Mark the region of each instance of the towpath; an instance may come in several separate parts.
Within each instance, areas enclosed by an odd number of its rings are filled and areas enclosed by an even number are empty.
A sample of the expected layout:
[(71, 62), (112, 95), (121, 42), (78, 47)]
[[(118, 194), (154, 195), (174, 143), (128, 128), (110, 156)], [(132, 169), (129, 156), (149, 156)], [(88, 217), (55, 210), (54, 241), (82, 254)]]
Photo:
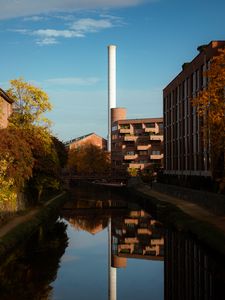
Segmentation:
[(13, 217), (12, 219), (7, 222), (7, 223), (0, 227), (0, 238), (1, 238), (8, 233), (13, 229), (19, 225), (28, 221), (32, 219), (43, 207), (48, 205), (53, 201), (58, 198), (62, 196), (65, 193), (61, 193), (61, 194), (56, 196), (48, 201), (42, 206), (35, 208), (32, 209), (22, 215)]
[(146, 185), (142, 185), (135, 188), (143, 194), (154, 198), (158, 200), (159, 201), (164, 201), (173, 204), (185, 213), (198, 220), (206, 222), (212, 225), (221, 230), (225, 233), (225, 216), (219, 216), (214, 214), (208, 210), (196, 204), (187, 201), (182, 199), (167, 195), (167, 194), (159, 192), (153, 189)]

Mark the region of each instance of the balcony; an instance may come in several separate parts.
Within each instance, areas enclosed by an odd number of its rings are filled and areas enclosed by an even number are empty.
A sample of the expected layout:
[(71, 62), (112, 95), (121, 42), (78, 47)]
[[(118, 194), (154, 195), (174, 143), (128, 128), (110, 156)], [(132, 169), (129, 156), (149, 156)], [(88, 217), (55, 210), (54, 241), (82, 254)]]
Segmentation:
[(125, 242), (126, 244), (130, 244), (139, 243), (139, 241), (137, 237), (125, 237)]
[(151, 127), (153, 128), (147, 127), (145, 128), (145, 132), (151, 132), (156, 133), (157, 129), (156, 127)]
[(162, 143), (163, 139), (163, 135), (150, 135), (150, 140), (154, 141), (153, 140), (159, 141), (159, 139)]
[(124, 156), (124, 160), (133, 160), (137, 158), (139, 156), (136, 154), (127, 154), (125, 155)]
[(124, 141), (136, 141), (137, 140), (137, 136), (131, 135), (126, 135), (128, 136), (124, 136)]
[(146, 150), (150, 149), (151, 145), (138, 145), (137, 148), (137, 150)]
[(131, 133), (131, 129), (129, 128), (120, 128), (119, 131), (121, 133)]
[(152, 231), (148, 228), (138, 228), (137, 231), (138, 234), (149, 235), (153, 234), (152, 233)]
[(161, 160), (163, 158), (163, 154), (152, 154), (151, 156), (150, 154), (150, 159), (159, 160)]

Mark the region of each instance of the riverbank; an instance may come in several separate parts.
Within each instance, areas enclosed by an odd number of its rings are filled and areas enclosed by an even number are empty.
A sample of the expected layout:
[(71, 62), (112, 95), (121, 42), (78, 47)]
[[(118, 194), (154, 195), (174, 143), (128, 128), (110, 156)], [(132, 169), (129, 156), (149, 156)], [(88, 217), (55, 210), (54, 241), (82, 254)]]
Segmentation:
[(130, 195), (134, 195), (139, 198), (139, 201), (146, 206), (149, 210), (154, 212), (158, 219), (162, 221), (165, 224), (176, 228), (177, 230), (193, 234), (197, 239), (205, 244), (213, 250), (215, 250), (224, 256), (225, 254), (225, 215), (221, 214), (216, 214), (214, 210), (211, 211), (209, 205), (207, 209), (195, 203), (164, 193), (153, 188), (141, 182), (137, 182), (133, 184), (128, 185), (128, 192)]
[(57, 217), (59, 208), (64, 204), (67, 199), (67, 192), (62, 192), (62, 193), (54, 197), (41, 206), (33, 209), (23, 215), (12, 218), (12, 219), (0, 228), (0, 260), (1, 260), (18, 245), (25, 242), (27, 240), (36, 232), (39, 230), (40, 226), (44, 225), (44, 224), (48, 223), (48, 220)]

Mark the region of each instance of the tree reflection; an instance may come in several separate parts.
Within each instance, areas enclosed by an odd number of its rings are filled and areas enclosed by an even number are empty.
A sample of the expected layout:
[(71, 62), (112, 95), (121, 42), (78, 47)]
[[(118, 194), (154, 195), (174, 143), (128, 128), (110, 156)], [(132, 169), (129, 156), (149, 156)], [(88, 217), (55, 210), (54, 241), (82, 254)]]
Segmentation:
[(67, 246), (68, 242), (65, 223), (58, 221), (48, 230), (43, 230), (42, 234), (38, 233), (34, 236), (22, 247), (13, 253), (0, 267), (0, 295), (1, 300), (8, 300), (17, 299), (15, 300), (26, 299), (39, 300), (50, 299), (52, 290), (51, 282), (55, 280), (59, 266), (61, 256), (63, 255)]

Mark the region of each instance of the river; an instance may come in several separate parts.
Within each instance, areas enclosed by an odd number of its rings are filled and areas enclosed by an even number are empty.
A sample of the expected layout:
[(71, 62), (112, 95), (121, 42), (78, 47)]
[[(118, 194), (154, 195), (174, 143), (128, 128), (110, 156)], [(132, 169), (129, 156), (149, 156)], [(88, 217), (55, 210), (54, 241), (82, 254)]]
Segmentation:
[(0, 267), (0, 300), (7, 300), (48, 300), (90, 300), (138, 300), (176, 300), (225, 299), (225, 268), (224, 259), (205, 247), (191, 236), (167, 227), (157, 220), (149, 209), (138, 204), (136, 200), (112, 191), (92, 186), (85, 187), (75, 187), (71, 192), (71, 200), (66, 203), (62, 210), (58, 219), (28, 240), (3, 262)]

